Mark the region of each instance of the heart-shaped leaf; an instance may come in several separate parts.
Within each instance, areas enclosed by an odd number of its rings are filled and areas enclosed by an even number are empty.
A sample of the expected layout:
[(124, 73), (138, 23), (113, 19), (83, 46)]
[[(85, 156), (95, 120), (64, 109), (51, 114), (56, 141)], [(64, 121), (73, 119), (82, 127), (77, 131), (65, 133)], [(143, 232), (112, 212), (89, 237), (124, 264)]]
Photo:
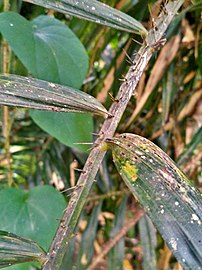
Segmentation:
[(88, 68), (88, 57), (84, 47), (72, 31), (63, 23), (53, 17), (43, 16), (36, 17), (33, 21), (29, 22), (25, 18), (14, 12), (5, 12), (0, 14), (0, 31), (4, 37), (8, 42), (12, 49), (28, 70), (32, 73), (34, 77), (52, 82), (59, 83), (73, 87), (80, 88), (81, 85), (86, 76)]
[(113, 158), (118, 171), (133, 194), (144, 208), (168, 245), (181, 264), (186, 269), (200, 269), (202, 262), (202, 198), (200, 193), (190, 180), (186, 177), (168, 156), (157, 146), (145, 138), (131, 134), (123, 134), (115, 138), (107, 140), (112, 150)]
[(34, 188), (27, 192), (14, 188), (6, 188), (0, 191), (0, 229), (14, 233), (33, 240), (39, 244), (43, 249), (48, 250), (50, 244), (54, 236), (57, 227), (60, 221), (59, 220), (62, 216), (63, 211), (66, 205), (64, 198), (57, 190), (50, 186), (38, 186)]
[[(43, 112), (43, 114), (39, 111), (35, 110), (31, 110), (30, 114), (35, 122), (46, 131), (51, 135), (59, 140), (60, 142), (73, 148), (76, 148), (82, 151), (86, 151), (90, 149), (88, 143), (91, 143), (92, 139), (93, 122), (91, 116), (86, 114), (74, 113), (63, 113)], [(86, 146), (85, 144), (86, 141)]]
[[(46, 16), (39, 16), (30, 22), (18, 14), (13, 12), (0, 13), (0, 31), (18, 57), (26, 67), (35, 77), (52, 82), (70, 86), (76, 88), (80, 87), (87, 73), (88, 67), (88, 59), (87, 54), (83, 46), (74, 34), (66, 25), (52, 17)], [(88, 142), (92, 141), (92, 136), (93, 126), (92, 117), (88, 115), (81, 115), (57, 113), (57, 114), (42, 112), (33, 112), (32, 116), (34, 120), (40, 127), (66, 145), (77, 148), (83, 151), (87, 150), (89, 146), (83, 145), (76, 145), (71, 142)], [(85, 129), (80, 127), (78, 124), (82, 120), (85, 125)]]
[(133, 18), (126, 14), (103, 3), (95, 0), (85, 0), (81, 1), (67, 0), (54, 1), (50, 0), (25, 0), (25, 1), (51, 9), (56, 10), (63, 13), (67, 13), (74, 16), (97, 23), (129, 32), (134, 32), (141, 35), (146, 35), (147, 31), (142, 24)]
[(89, 112), (106, 116), (107, 112), (105, 108), (96, 99), (89, 95), (81, 91), (68, 87), (39, 80), (15, 75), (8, 75), (0, 75), (0, 104), (5, 105), (20, 107), (24, 107), (42, 110), (60, 112)]

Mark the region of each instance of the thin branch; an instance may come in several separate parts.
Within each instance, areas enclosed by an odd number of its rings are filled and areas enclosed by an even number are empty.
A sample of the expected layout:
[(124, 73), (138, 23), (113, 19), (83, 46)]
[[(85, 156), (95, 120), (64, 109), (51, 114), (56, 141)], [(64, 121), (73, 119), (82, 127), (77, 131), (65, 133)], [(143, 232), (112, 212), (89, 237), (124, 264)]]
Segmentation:
[[(3, 108), (3, 134), (5, 141), (5, 145), (4, 143), (6, 161), (7, 171), (7, 176), (8, 186), (11, 187), (13, 182), (12, 176), (11, 163), (10, 143), (10, 124), (9, 107), (5, 106)], [(3, 40), (3, 67), (2, 69), (3, 73), (9, 73), (9, 46), (6, 40), (4, 38)], [(4, 6), (3, 8), (4, 12), (9, 11), (10, 5), (10, 4), (9, 0), (4, 0)]]
[(155, 49), (159, 49), (164, 44), (165, 40), (162, 41), (163, 35), (173, 17), (182, 4), (182, 0), (179, 1), (169, 2), (161, 14), (156, 23), (155, 31), (152, 29), (147, 36), (146, 41), (142, 46), (136, 56), (134, 63), (130, 68), (121, 87), (117, 96), (109, 111), (109, 113), (114, 117), (110, 117), (105, 120), (101, 129), (98, 137), (84, 167), (77, 184), (77, 187), (74, 191), (62, 218), (56, 234), (49, 251), (49, 259), (42, 269), (44, 270), (56, 270), (60, 269), (64, 255), (68, 247), (69, 243), (74, 235), (74, 231), (79, 217), (85, 203), (87, 199), (98, 170), (106, 152), (101, 145), (108, 138), (113, 137), (118, 124), (137, 85), (141, 76), (149, 61)]

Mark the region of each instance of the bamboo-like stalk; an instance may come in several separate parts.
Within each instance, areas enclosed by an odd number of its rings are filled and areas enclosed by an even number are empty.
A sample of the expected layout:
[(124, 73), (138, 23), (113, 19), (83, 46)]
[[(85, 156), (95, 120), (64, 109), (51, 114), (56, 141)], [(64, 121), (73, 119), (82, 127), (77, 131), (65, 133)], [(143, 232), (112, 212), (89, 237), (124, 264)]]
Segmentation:
[[(5, 106), (3, 108), (3, 135), (5, 139), (5, 145), (4, 143), (6, 161), (7, 167), (7, 180), (9, 188), (11, 186), (12, 186), (13, 181), (12, 176), (11, 163), (10, 144), (10, 132), (9, 107)], [(7, 42), (4, 38), (2, 43), (3, 45), (3, 64), (2, 69), (3, 73), (8, 73), (9, 69), (9, 47)], [(3, 7), (4, 12), (8, 11), (10, 7), (10, 5), (9, 0), (4, 0), (4, 9)]]
[(136, 87), (142, 74), (155, 50), (160, 48), (166, 42), (162, 38), (173, 17), (176, 13), (182, 4), (183, 0), (173, 1), (168, 3), (158, 18), (154, 29), (151, 29), (144, 43), (137, 54), (133, 63), (125, 77), (124, 81), (119, 90), (118, 94), (109, 111), (109, 113), (113, 116), (106, 119), (103, 124), (99, 133), (99, 136), (95, 142), (92, 150), (87, 160), (71, 198), (62, 218), (54, 239), (49, 250), (49, 259), (43, 267), (43, 270), (49, 270), (53, 269), (56, 270), (60, 269), (64, 255), (68, 247), (68, 245), (74, 235), (74, 231), (79, 217), (87, 198), (99, 168), (106, 152), (102, 147), (102, 143), (108, 138), (112, 138), (119, 122)]

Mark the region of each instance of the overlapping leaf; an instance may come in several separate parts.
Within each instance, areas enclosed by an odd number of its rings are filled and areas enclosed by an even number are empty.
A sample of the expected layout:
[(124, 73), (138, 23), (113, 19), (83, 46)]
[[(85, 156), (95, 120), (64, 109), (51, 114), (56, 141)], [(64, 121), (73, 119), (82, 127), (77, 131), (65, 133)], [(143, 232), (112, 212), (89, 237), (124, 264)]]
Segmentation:
[(78, 1), (72, 0), (63, 0), (59, 1), (45, 0), (24, 0), (27, 2), (33, 3), (51, 9), (56, 10), (63, 13), (67, 13), (74, 16), (91, 21), (111, 27), (130, 32), (134, 32), (139, 34), (146, 35), (147, 31), (142, 24), (133, 18), (128, 15), (105, 4), (95, 0), (82, 0), (84, 1), (76, 0)]
[(108, 140), (109, 144), (111, 145), (114, 162), (120, 174), (128, 187), (144, 208), (176, 257), (185, 269), (200, 269), (202, 262), (202, 201), (200, 192), (197, 189), (187, 178), (174, 163), (161, 149), (145, 138), (131, 134), (123, 134), (118, 137)]
[(7, 188), (0, 190), (0, 228), (5, 231), (7, 231), (18, 234), (24, 237), (29, 238), (33, 240), (39, 244), (44, 250), (48, 250), (50, 244), (54, 235), (63, 211), (66, 205), (65, 200), (61, 193), (60, 193), (51, 186), (37, 186), (26, 192), (16, 188)]
[(38, 261), (42, 264), (46, 259), (46, 254), (44, 250), (35, 242), (31, 240), (12, 233), (4, 231), (0, 231), (0, 268), (4, 268), (12, 265), (24, 262), (34, 261)]
[(108, 115), (106, 109), (96, 99), (89, 95), (81, 91), (74, 89), (70, 87), (59, 85), (36, 79), (30, 78), (14, 75), (0, 75), (0, 104), (19, 107), (23, 107), (41, 110), (60, 112), (88, 112), (98, 114), (104, 116)]
[[(72, 31), (62, 22), (50, 16), (38, 16), (33, 21), (29, 21), (17, 13), (11, 12), (2, 12), (0, 15), (0, 30), (3, 36), (7, 41), (14, 52), (23, 64), (34, 77), (40, 79), (51, 82), (69, 86), (78, 89), (80, 88), (86, 76), (88, 69), (88, 56), (84, 47)], [(75, 142), (92, 142), (93, 123), (91, 115), (70, 113), (55, 113), (35, 110), (31, 115), (35, 122), (44, 130), (64, 144), (78, 149), (85, 152), (88, 148), (88, 145), (74, 145)], [(77, 123), (85, 121), (85, 125), (82, 126)]]

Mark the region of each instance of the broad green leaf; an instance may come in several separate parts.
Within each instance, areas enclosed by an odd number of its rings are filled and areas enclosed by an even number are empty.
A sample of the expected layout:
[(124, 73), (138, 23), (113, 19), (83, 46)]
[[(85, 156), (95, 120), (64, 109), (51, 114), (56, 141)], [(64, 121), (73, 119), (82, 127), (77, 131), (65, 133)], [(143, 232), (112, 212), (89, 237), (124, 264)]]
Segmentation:
[(0, 268), (4, 268), (12, 265), (24, 262), (34, 261), (38, 261), (41, 263), (45, 262), (47, 258), (46, 254), (44, 251), (37, 243), (30, 239), (28, 239), (12, 233), (4, 231), (0, 231)]
[(133, 194), (144, 208), (168, 245), (181, 264), (186, 269), (200, 269), (202, 262), (202, 198), (200, 193), (190, 180), (186, 177), (168, 156), (157, 146), (145, 138), (131, 134), (123, 134), (107, 141), (112, 148), (113, 159), (118, 170), (123, 179)]
[(59, 223), (59, 220), (62, 216), (63, 211), (66, 205), (65, 201), (62, 195), (56, 190), (50, 186), (38, 186), (26, 192), (19, 189), (13, 188), (6, 188), (0, 191), (0, 229), (14, 233), (33, 240), (39, 244), (43, 249), (48, 250), (50, 244), (54, 236), (57, 227)]
[(18, 107), (24, 107), (42, 110), (58, 112), (89, 112), (97, 114), (106, 115), (107, 113), (106, 109), (96, 99), (89, 95), (81, 91), (73, 89), (73, 88), (35, 79), (13, 75), (5, 74), (7, 75), (0, 75), (0, 104)]
[(90, 147), (89, 145), (85, 145), (85, 143), (91, 143), (92, 139), (91, 133), (93, 129), (93, 123), (91, 115), (76, 113), (63, 113), (43, 112), (43, 116), (40, 111), (32, 110), (30, 114), (32, 118), (35, 122), (37, 124), (51, 135), (56, 138), (61, 142), (66, 145), (84, 151), (88, 150)]
[[(67, 85), (79, 89), (87, 73), (88, 67), (88, 59), (87, 54), (83, 46), (74, 34), (66, 25), (52, 17), (46, 16), (39, 16), (30, 22), (18, 14), (11, 12), (0, 13), (0, 31), (18, 57), (26, 67), (35, 77), (55, 83), (59, 83), (63, 85)], [(44, 112), (36, 112), (34, 115), (34, 120), (40, 127), (66, 145), (73, 147), (72, 142), (88, 142), (92, 141), (92, 137), (91, 133), (93, 129), (92, 117), (85, 115), (81, 116), (73, 114), (56, 114)], [(84, 145), (74, 145), (74, 147), (84, 151), (88, 149), (88, 146)], [(78, 124), (83, 118), (83, 123), (85, 123), (85, 129), (80, 127)], [(64, 137), (67, 139), (64, 142)], [(75, 133), (71, 132), (72, 129)]]
[(8, 42), (12, 49), (28, 70), (32, 73), (34, 77), (52, 82), (59, 83), (77, 88), (80, 87), (87, 73), (88, 67), (88, 56), (83, 46), (73, 32), (63, 23), (53, 17), (45, 16), (39, 16), (30, 22), (18, 14), (13, 12), (5, 12), (0, 14), (0, 31), (4, 37)]
[(103, 3), (96, 0), (85, 0), (81, 1), (67, 0), (56, 1), (48, 0), (24, 0), (27, 2), (42, 6), (51, 9), (56, 10), (63, 13), (67, 13), (74, 16), (97, 23), (129, 32), (134, 32), (141, 35), (146, 35), (147, 31), (142, 24), (133, 18), (126, 14)]

